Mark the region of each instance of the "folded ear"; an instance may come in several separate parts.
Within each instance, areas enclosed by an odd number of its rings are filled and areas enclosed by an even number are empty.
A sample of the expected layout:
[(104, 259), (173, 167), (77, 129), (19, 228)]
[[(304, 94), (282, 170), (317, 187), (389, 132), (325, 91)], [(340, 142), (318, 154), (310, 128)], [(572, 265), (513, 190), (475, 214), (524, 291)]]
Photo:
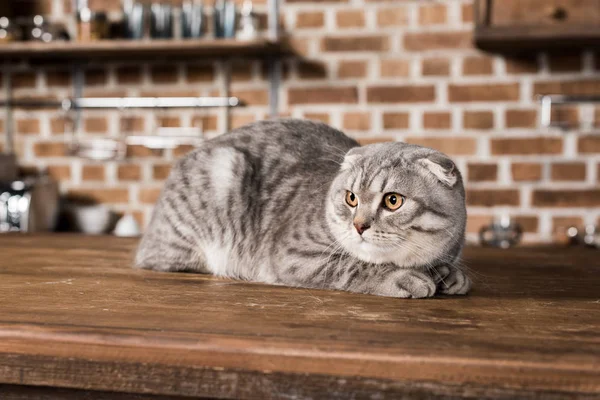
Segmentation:
[(364, 148), (362, 147), (354, 147), (346, 153), (345, 157), (341, 165), (341, 170), (346, 170), (357, 164), (356, 163), (363, 157), (364, 152)]
[(456, 166), (449, 158), (439, 153), (434, 153), (417, 160), (417, 163), (425, 168), (437, 178), (442, 183), (449, 187), (454, 187), (458, 180)]

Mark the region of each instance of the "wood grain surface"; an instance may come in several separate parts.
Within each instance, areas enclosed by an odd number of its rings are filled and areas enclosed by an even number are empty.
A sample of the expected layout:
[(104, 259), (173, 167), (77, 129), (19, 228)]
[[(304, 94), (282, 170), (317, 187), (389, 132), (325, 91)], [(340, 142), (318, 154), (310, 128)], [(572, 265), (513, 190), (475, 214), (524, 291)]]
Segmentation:
[(420, 398), (542, 398), (600, 398), (600, 252), (584, 249), (466, 249), (466, 261), (476, 284), (470, 296), (406, 300), (338, 292), (289, 288), (232, 281), (194, 274), (170, 274), (130, 269), (136, 240), (110, 237), (0, 235), (0, 399), (40, 398), (39, 393), (49, 393), (46, 398), (172, 399), (182, 397), (243, 398)]

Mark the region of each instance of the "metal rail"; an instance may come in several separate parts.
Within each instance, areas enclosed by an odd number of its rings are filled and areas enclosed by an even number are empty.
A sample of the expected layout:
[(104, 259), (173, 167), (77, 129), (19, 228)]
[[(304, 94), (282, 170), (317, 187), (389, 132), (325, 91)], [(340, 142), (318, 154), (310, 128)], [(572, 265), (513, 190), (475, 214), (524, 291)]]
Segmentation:
[(0, 101), (0, 106), (25, 107), (30, 107), (34, 108), (43, 107), (54, 107), (61, 108), (66, 111), (80, 109), (117, 109), (140, 108), (197, 108), (220, 107), (235, 107), (241, 105), (240, 100), (236, 97), (103, 97), (96, 98), (68, 98), (61, 101), (27, 100), (8, 100)]
[(556, 95), (542, 95), (538, 97), (541, 104), (540, 122), (543, 128), (549, 128), (553, 125), (551, 119), (552, 107), (555, 104), (569, 104), (592, 103), (600, 103), (600, 96), (578, 96)]

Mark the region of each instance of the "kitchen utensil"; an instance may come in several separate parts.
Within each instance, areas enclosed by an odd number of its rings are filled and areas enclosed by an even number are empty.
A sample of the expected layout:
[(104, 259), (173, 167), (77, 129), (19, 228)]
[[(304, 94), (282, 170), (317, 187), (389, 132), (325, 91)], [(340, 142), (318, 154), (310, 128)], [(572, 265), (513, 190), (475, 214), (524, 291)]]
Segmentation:
[(145, 17), (146, 13), (144, 5), (131, 0), (127, 0), (123, 2), (124, 30), (125, 37), (132, 39), (143, 39), (145, 32)]
[(151, 20), (150, 27), (150, 37), (157, 39), (168, 39), (173, 37), (173, 27), (172, 23), (173, 15), (172, 6), (168, 4), (158, 3), (152, 3), (150, 9)]
[(199, 38), (203, 36), (205, 21), (204, 9), (201, 1), (195, 0), (189, 0), (183, 2), (181, 10), (181, 38)]
[(253, 4), (251, 0), (245, 0), (242, 7), (240, 21), (239, 19), (240, 30), (238, 31), (237, 38), (241, 40), (249, 40), (256, 39), (258, 35), (258, 20), (257, 16), (253, 11)]
[(113, 232), (114, 235), (124, 237), (133, 237), (141, 235), (141, 230), (137, 222), (134, 217), (130, 214), (126, 214), (119, 219)]
[(0, 232), (18, 231), (23, 232), (43, 232), (55, 230), (59, 207), (59, 195), (57, 183), (47, 176), (29, 178), (22, 180), (17, 180), (7, 183), (0, 184)]
[(106, 233), (110, 227), (112, 220), (113, 213), (107, 206), (99, 204), (95, 204), (93, 205), (73, 205), (69, 206), (68, 211), (72, 218), (75, 228), (80, 232), (92, 235), (97, 235)]
[(512, 247), (518, 244), (522, 236), (522, 229), (520, 225), (512, 221), (510, 217), (505, 216), (495, 221), (490, 225), (482, 227), (479, 233), (481, 245), (490, 246), (504, 248), (504, 249)]
[(14, 21), (3, 15), (0, 19), (0, 43), (7, 42), (15, 41), (21, 39), (21, 31), (19, 27), (12, 22)]
[(235, 34), (235, 17), (236, 11), (234, 2), (230, 0), (215, 0), (213, 12), (214, 28), (214, 33), (216, 38), (232, 38)]
[(595, 226), (590, 224), (585, 226), (583, 239), (583, 243), (587, 246), (591, 247), (600, 248), (600, 230)]

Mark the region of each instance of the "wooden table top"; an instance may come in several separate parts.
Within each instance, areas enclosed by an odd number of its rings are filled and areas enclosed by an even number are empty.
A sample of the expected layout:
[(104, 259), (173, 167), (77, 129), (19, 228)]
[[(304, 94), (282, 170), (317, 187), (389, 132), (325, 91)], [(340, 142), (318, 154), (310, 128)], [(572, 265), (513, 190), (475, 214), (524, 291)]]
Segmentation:
[(187, 396), (230, 398), (398, 398), (401, 394), (418, 398), (466, 397), (477, 398), (594, 398), (600, 395), (600, 252), (584, 249), (466, 249), (466, 260), (476, 283), (470, 296), (406, 300), (338, 292), (288, 288), (238, 282), (199, 275), (133, 270), (130, 265), (137, 240), (109, 237), (0, 235), (0, 393), (12, 394), (11, 399), (33, 397), (41, 387), (77, 394), (84, 390), (102, 398), (121, 399), (124, 394), (138, 393), (172, 399)]

